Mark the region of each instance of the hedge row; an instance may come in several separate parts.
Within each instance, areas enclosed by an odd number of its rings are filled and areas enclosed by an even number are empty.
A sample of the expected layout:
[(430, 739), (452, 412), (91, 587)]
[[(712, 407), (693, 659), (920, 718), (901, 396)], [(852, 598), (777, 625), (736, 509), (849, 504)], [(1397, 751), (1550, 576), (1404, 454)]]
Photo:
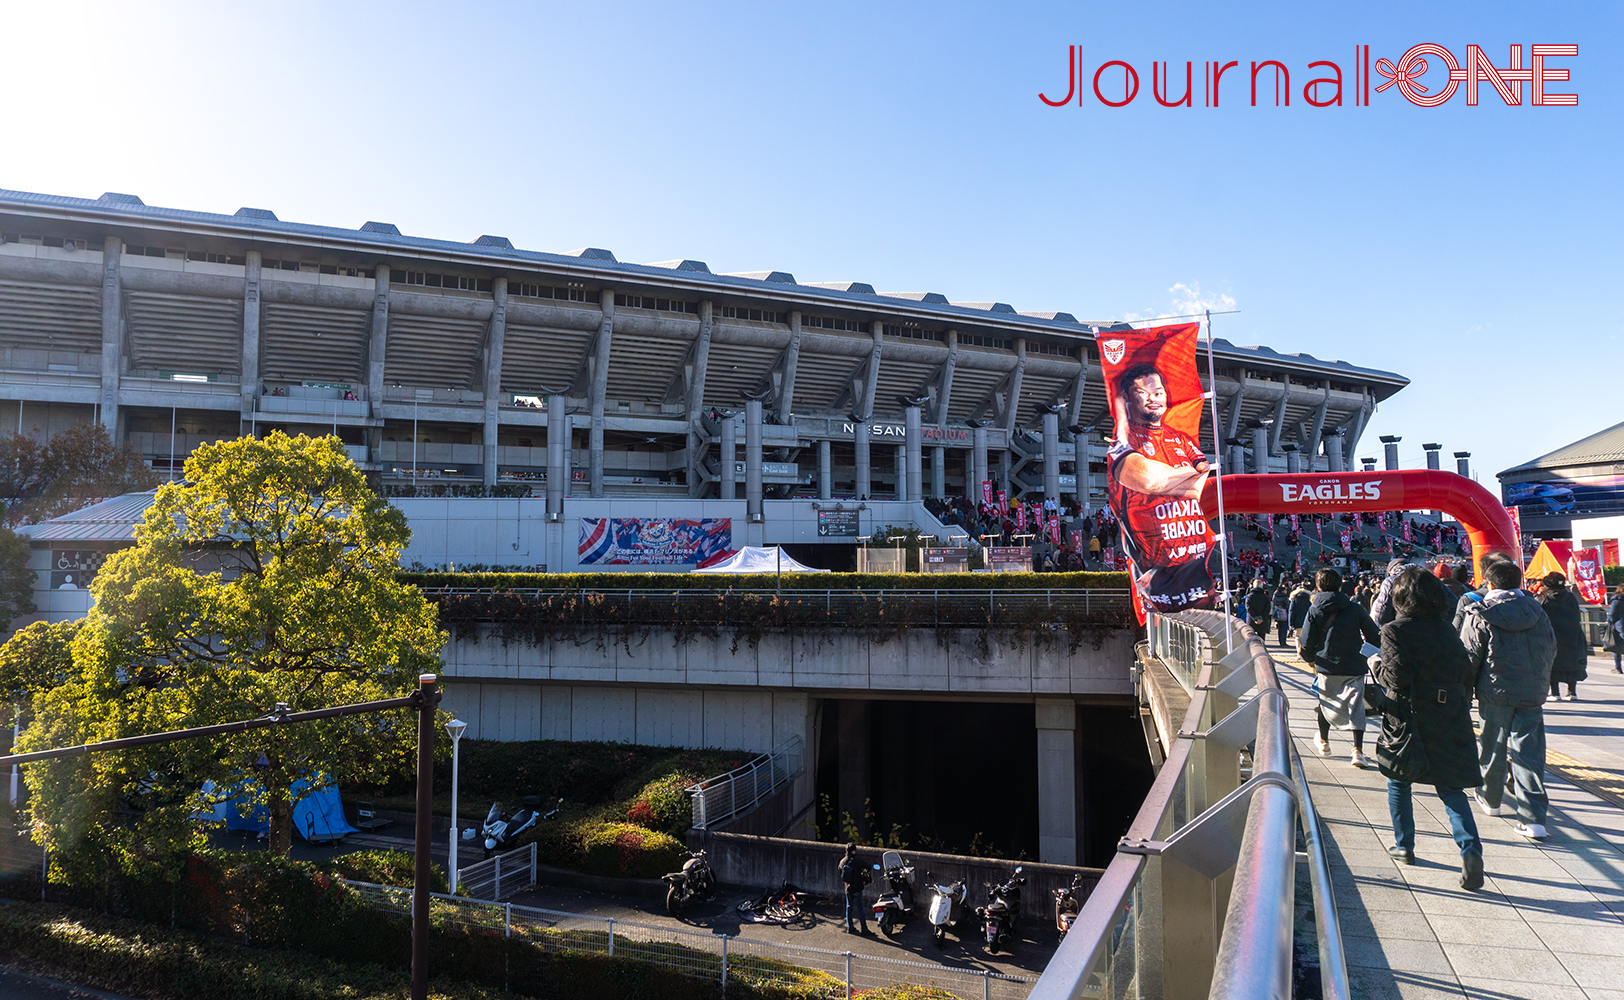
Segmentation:
[[(400, 1000), (408, 996), (409, 924), (398, 917), (389, 923), (387, 936), (398, 953), (394, 962), (338, 961), (285, 950), (253, 948), (212, 937), (54, 905), (16, 904), (0, 906), (0, 953), (10, 961), (101, 989), (181, 1000)], [(756, 956), (739, 956), (729, 963), (729, 988), (720, 986), (720, 954), (671, 943), (658, 947), (663, 958), (705, 976), (685, 975), (668, 966), (575, 950), (602, 947), (602, 933), (519, 929), (509, 938), (501, 929), (437, 924), (430, 942), (431, 996), (440, 1000), (491, 1000), (514, 995), (552, 1000), (612, 1000), (617, 997), (679, 1000), (834, 1000), (845, 995), (844, 983), (827, 973)], [(954, 1000), (952, 993), (928, 987), (901, 985), (864, 991), (867, 1000)], [(648, 949), (650, 943), (617, 937), (617, 951)]]
[(597, 591), (628, 590), (669, 591), (829, 590), (1069, 590), (1100, 589), (1127, 590), (1127, 574), (1112, 572), (919, 574), (848, 573), (724, 574), (667, 573), (576, 573), (572, 574), (417, 572), (399, 572), (396, 578), (424, 589), (547, 590)]
[(1608, 566), (1604, 568), (1604, 577), (1606, 584), (1610, 587), (1624, 585), (1624, 566)]

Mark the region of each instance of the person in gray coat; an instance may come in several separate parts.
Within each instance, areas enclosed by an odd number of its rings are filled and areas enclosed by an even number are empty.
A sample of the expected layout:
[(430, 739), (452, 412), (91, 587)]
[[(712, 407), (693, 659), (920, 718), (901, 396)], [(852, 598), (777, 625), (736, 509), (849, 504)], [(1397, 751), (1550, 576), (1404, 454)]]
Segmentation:
[(1482, 812), (1499, 816), (1508, 766), (1516, 782), (1517, 833), (1533, 840), (1545, 839), (1548, 801), (1543, 784), (1546, 751), (1543, 706), (1556, 653), (1556, 636), (1546, 613), (1531, 595), (1521, 590), (1522, 572), (1510, 559), (1484, 562), (1483, 573), (1490, 588), (1483, 600), (1467, 609), (1459, 634), (1476, 670), (1476, 694), (1483, 725), (1479, 758), (1484, 787), (1477, 797)]
[(1378, 627), (1384, 626), (1396, 618), (1396, 612), (1392, 602), (1392, 594), (1396, 579), (1403, 570), (1416, 563), (1414, 559), (1396, 558), (1390, 561), (1378, 592), (1370, 606), (1370, 616)]

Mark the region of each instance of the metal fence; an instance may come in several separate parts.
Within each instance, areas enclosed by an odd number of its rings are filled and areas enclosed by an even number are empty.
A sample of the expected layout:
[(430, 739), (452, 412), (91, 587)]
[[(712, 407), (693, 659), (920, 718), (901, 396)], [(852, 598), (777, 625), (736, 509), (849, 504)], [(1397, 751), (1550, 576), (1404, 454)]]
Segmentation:
[(518, 589), (427, 587), (422, 591), (430, 600), (450, 596), (502, 596), (575, 602), (580, 617), (612, 624), (659, 626), (697, 617), (725, 626), (734, 608), (744, 615), (742, 623), (757, 623), (755, 607), (764, 602), (777, 602), (790, 616), (799, 611), (836, 621), (881, 609), (903, 623), (914, 626), (983, 627), (1026, 618), (1036, 612), (1099, 619), (1131, 613), (1131, 597), (1125, 588), (1071, 589), (918, 589), (872, 590), (787, 588), (783, 589), (592, 590)]
[(706, 779), (685, 789), (692, 798), (692, 827), (702, 830), (748, 810), (800, 774), (803, 766), (802, 740), (797, 736), (789, 739), (746, 764), (722, 775)]
[[(500, 930), (507, 938), (520, 938), (547, 954), (578, 953), (648, 962), (683, 974), (727, 984), (730, 979), (757, 984), (816, 984), (849, 997), (878, 987), (912, 984), (944, 991), (961, 1000), (1025, 1000), (1034, 980), (980, 969), (963, 968), (737, 937), (731, 935), (436, 894), (431, 901), (431, 919), (437, 924)], [(381, 909), (405, 915), (410, 911), (412, 890), (360, 882), (347, 882), (364, 900)], [(524, 983), (511, 983), (509, 988), (522, 988)]]
[(1337, 912), (1312, 804), (1288, 730), (1286, 700), (1264, 644), (1248, 627), (1219, 612), (1186, 612), (1171, 620), (1157, 615), (1148, 628), (1150, 649), (1191, 692), (1189, 709), (1151, 789), (1112, 860), (1032, 993), (1033, 1000), (1071, 1000), (1082, 997), (1110, 1000), (1248, 1000), (1291, 996), (1297, 822), (1305, 833), (1319, 950), (1321, 995), (1328, 1000), (1348, 1000), (1349, 990)]
[(458, 869), (457, 886), (472, 898), (497, 900), (537, 885), (537, 845), (533, 842), (525, 846), (502, 854), (498, 854), (468, 867)]

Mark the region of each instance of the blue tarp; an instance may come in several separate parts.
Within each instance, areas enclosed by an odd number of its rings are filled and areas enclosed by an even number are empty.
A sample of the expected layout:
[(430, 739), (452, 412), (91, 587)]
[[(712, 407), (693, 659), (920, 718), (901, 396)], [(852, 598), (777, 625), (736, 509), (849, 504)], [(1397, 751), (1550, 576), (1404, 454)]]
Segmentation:
[[(347, 823), (337, 788), (330, 785), (313, 793), (307, 793), (309, 781), (302, 779), (293, 785), (293, 825), (296, 831), (308, 841), (317, 842), (336, 840), (357, 830)], [(231, 789), (229, 794), (215, 801), (213, 808), (201, 816), (224, 824), (226, 829), (264, 833), (268, 831), (268, 814), (257, 785), (245, 783)], [(204, 795), (214, 795), (217, 789), (211, 781), (203, 786)]]

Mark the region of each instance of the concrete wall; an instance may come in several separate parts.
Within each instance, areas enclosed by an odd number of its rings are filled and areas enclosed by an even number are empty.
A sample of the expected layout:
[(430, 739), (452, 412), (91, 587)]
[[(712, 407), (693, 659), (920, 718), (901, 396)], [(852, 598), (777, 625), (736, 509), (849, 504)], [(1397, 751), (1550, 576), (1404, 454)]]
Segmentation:
[(1066, 632), (1052, 632), (1053, 643), (1015, 648), (995, 644), (983, 655), (971, 629), (956, 633), (945, 649), (938, 644), (935, 630), (917, 629), (884, 643), (858, 634), (832, 631), (809, 635), (770, 634), (753, 647), (742, 641), (734, 651), (731, 635), (673, 644), (671, 633), (655, 630), (629, 648), (620, 645), (547, 641), (536, 647), (519, 642), (506, 645), (486, 635), (480, 642), (455, 638), (442, 653), (446, 677), (491, 682), (515, 681), (593, 684), (731, 686), (801, 690), (929, 692), (969, 695), (1132, 695), (1129, 673), (1136, 633), (1125, 630), (1109, 633), (1098, 651), (1086, 639), (1075, 652), (1067, 652)]
[[(844, 853), (844, 845), (719, 832), (692, 830), (687, 837), (690, 849), (705, 849), (719, 880), (725, 885), (754, 889), (774, 887), (786, 880), (805, 890), (838, 899), (844, 892), (837, 870)], [(903, 850), (903, 858), (914, 865), (916, 902), (924, 902), (927, 872), (944, 881), (965, 877), (969, 891), (968, 906), (973, 907), (988, 902), (985, 883), (998, 884), (1010, 877), (1017, 862), (1023, 866), (1027, 884), (1022, 887), (1021, 913), (1025, 917), (1037, 920), (1052, 920), (1053, 906), (1051, 890), (1069, 886), (1074, 874), (1082, 872), (1085, 901), (1103, 872), (1099, 869), (932, 854)], [(859, 847), (859, 855), (866, 866), (880, 862), (881, 848)], [(877, 897), (882, 880), (878, 876), (864, 893), (869, 903)]]
[[(579, 519), (583, 517), (732, 519), (732, 547), (788, 543), (856, 543), (856, 538), (819, 538), (813, 501), (765, 501), (765, 521), (748, 522), (746, 500), (610, 500), (566, 499), (562, 518), (555, 522), (547, 521), (543, 496), (510, 500), (466, 498), (395, 498), (390, 501), (409, 517), (413, 538), (401, 557), (404, 566), (417, 562), (430, 566), (511, 565), (546, 568), (551, 572), (685, 570), (692, 566), (649, 566), (579, 565)], [(964, 531), (945, 528), (918, 502), (868, 501), (859, 512), (859, 534), (865, 536), (884, 526), (914, 527), (945, 540)], [(848, 511), (858, 505), (849, 501), (843, 505)], [(827, 509), (833, 503), (819, 502)]]

